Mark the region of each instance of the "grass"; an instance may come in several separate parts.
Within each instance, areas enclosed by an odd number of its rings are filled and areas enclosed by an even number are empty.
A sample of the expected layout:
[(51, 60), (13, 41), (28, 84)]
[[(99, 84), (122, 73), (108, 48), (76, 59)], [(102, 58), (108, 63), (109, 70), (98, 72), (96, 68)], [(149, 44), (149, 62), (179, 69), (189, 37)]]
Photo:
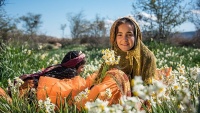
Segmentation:
[[(93, 65), (98, 65), (98, 61), (100, 61), (101, 57), (101, 50), (107, 48), (91, 48), (86, 45), (70, 45), (63, 48), (51, 50), (43, 49), (42, 48), (38, 49), (31, 49), (27, 44), (23, 45), (19, 45), (17, 46), (12, 44), (8, 45), (2, 44), (0, 50), (1, 54), (0, 55), (0, 86), (4, 88), (8, 86), (7, 79), (12, 79), (23, 74), (26, 74), (36, 72), (47, 66), (59, 63), (67, 52), (71, 50), (80, 50), (84, 52), (87, 56), (87, 63)], [(192, 99), (191, 99), (195, 109), (198, 103), (196, 98), (198, 98), (199, 94), (198, 90), (196, 90), (194, 86), (196, 83), (195, 79), (192, 76), (191, 68), (198, 67), (200, 66), (200, 49), (189, 48), (183, 47), (177, 47), (161, 43), (154, 41), (144, 43), (150, 48), (155, 55), (157, 59), (157, 68), (168, 67), (172, 67), (173, 69), (178, 71), (180, 66), (184, 65), (186, 73), (186, 77), (189, 82), (189, 85)], [(0, 110), (3, 112), (10, 112), (14, 113), (19, 112), (40, 112), (42, 113), (47, 111), (38, 108), (36, 99), (34, 99), (35, 102), (29, 104), (26, 98), (17, 98), (17, 96), (13, 98), (13, 104), (8, 103), (3, 99), (0, 100), (1, 104)], [(157, 113), (163, 112), (164, 113), (179, 113), (179, 104), (175, 102), (169, 103), (164, 101), (161, 106), (159, 103), (152, 107), (153, 108), (152, 112)], [(75, 106), (64, 108), (57, 112), (70, 112), (74, 110), (74, 112), (79, 112), (75, 108)], [(86, 110), (81, 112), (87, 112)]]

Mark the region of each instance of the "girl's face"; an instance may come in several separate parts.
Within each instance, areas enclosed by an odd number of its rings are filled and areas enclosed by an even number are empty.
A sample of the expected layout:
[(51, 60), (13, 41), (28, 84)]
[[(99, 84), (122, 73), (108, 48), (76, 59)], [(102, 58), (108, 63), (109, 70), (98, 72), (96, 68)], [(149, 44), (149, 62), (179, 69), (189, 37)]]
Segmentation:
[(78, 75), (79, 74), (84, 71), (84, 65), (80, 65), (77, 70)]
[(135, 42), (134, 37), (134, 29), (129, 23), (125, 23), (118, 26), (118, 32), (116, 36), (116, 39), (118, 47), (123, 51), (125, 51), (125, 52), (131, 49), (134, 45), (134, 40)]

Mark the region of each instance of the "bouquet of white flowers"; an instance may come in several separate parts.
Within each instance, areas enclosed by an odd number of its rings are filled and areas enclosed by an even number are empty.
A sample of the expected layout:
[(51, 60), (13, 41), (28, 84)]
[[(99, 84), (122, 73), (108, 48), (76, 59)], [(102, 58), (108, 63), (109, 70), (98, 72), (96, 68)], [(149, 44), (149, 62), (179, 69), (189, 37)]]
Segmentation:
[(115, 56), (115, 54), (114, 50), (106, 49), (104, 50), (102, 50), (103, 57), (102, 55), (103, 61), (104, 59), (100, 72), (99, 70), (100, 73), (98, 75), (99, 80), (96, 82), (98, 83), (102, 81), (105, 76), (106, 72), (110, 69), (110, 65), (114, 65), (119, 63), (120, 59), (120, 56)]

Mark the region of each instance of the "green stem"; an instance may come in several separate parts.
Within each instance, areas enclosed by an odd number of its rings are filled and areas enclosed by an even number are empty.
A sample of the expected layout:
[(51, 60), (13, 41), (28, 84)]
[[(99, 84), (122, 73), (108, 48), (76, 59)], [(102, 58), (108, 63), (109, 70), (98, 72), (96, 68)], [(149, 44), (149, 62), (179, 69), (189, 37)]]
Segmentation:
[(108, 65), (104, 63), (104, 64), (101, 75), (100, 79), (100, 83), (104, 78), (105, 76), (107, 71), (109, 70), (109, 66)]

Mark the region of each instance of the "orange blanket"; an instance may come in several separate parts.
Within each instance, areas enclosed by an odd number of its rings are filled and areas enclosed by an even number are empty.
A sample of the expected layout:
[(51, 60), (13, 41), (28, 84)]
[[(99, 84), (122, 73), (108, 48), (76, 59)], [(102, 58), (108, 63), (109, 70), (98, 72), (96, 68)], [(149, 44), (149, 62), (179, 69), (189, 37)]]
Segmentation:
[[(109, 102), (109, 105), (114, 104), (115, 104), (119, 103), (119, 99), (120, 99), (122, 95), (131, 96), (130, 83), (126, 74), (120, 70), (116, 69), (113, 69), (106, 72), (106, 76), (105, 77), (101, 83), (95, 85), (90, 91), (88, 95), (88, 98), (86, 98), (80, 101), (81, 102), (76, 102), (77, 107), (80, 109), (82, 107), (84, 107), (85, 103), (89, 101), (94, 101), (98, 98), (102, 100), (105, 100)], [(107, 90), (107, 89), (111, 89), (110, 90), (111, 95), (109, 97)]]
[(11, 102), (13, 100), (9, 97), (11, 96), (8, 96), (4, 90), (0, 87), (0, 98), (3, 97), (4, 98), (9, 102)]
[(68, 101), (70, 104), (73, 100), (74, 102), (74, 97), (80, 92), (87, 88), (88, 88), (92, 85), (94, 80), (96, 76), (95, 72), (94, 74), (93, 74), (85, 79), (79, 76), (77, 76), (71, 79), (66, 79), (60, 80), (55, 78), (49, 77), (47, 77), (41, 76), (38, 83), (37, 92), (37, 99), (40, 100), (45, 100), (48, 96), (51, 100), (51, 102), (59, 106), (62, 100), (62, 104), (64, 104), (64, 99), (66, 98), (70, 99)]
[[(76, 104), (79, 109), (84, 106), (87, 101), (95, 101), (97, 97), (98, 98), (102, 100), (106, 100), (109, 101), (109, 105), (119, 103), (119, 100), (122, 95), (131, 96), (130, 83), (126, 74), (123, 72), (117, 69), (112, 69), (107, 72), (105, 77), (101, 83), (95, 84), (89, 92), (88, 97), (84, 98), (80, 101), (79, 102), (75, 102), (74, 97), (78, 95), (82, 90), (83, 92), (86, 88), (90, 88), (93, 83), (95, 79), (97, 74), (95, 73), (87, 78), (88, 79), (85, 79), (79, 76), (77, 76), (71, 79), (67, 79), (61, 80), (54, 78), (41, 76), (38, 83), (37, 94), (37, 99), (40, 100), (45, 100), (48, 96), (51, 100), (51, 102), (59, 106), (61, 102), (61, 100), (63, 104), (65, 98), (69, 97), (70, 100), (67, 101), (70, 105), (72, 101)], [(108, 88), (110, 92), (109, 94), (108, 92)]]

